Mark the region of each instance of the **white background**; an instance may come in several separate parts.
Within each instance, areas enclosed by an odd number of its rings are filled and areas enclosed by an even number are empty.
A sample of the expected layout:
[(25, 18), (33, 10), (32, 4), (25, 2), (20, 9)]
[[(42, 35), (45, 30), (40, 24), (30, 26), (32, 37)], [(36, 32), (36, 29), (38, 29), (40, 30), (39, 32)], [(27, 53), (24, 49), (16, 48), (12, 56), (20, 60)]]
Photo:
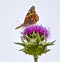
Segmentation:
[(36, 11), (40, 18), (38, 23), (36, 23), (40, 25), (41, 24), (46, 27), (46, 26), (51, 28), (51, 39), (48, 40), (56, 40), (55, 45), (49, 48), (52, 50), (46, 54), (44, 54), (41, 56), (39, 58), (38, 62), (59, 62), (60, 60), (60, 0), (0, 0), (0, 62), (33, 62), (33, 57), (29, 55), (24, 54), (26, 53), (20, 52), (17, 50), (21, 49), (21, 46), (15, 45), (14, 42), (20, 41), (20, 31), (23, 29), (17, 30), (15, 30), (15, 27), (20, 24), (23, 23), (25, 17), (30, 7), (33, 5), (36, 7)]

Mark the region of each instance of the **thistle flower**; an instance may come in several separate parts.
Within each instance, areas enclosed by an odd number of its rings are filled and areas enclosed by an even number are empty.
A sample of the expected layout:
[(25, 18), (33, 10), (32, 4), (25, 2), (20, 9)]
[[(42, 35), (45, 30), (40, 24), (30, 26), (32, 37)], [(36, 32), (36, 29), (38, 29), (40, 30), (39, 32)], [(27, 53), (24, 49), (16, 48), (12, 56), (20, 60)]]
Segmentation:
[[(23, 33), (24, 40), (21, 36), (22, 43), (18, 43), (18, 42), (14, 44), (22, 45), (24, 47), (18, 51), (21, 51), (25, 53), (33, 56), (34, 58), (34, 62), (37, 62), (38, 56), (44, 54), (42, 53), (47, 53), (47, 52), (51, 50), (46, 48), (48, 47), (47, 46), (55, 45), (54, 44), (55, 41), (49, 42), (47, 42), (47, 40), (49, 36), (49, 30), (44, 27), (41, 25), (40, 26), (36, 25), (30, 25), (32, 26), (27, 26), (22, 33)], [(45, 39), (45, 43), (44, 41)]]
[(23, 33), (26, 35), (30, 36), (31, 34), (35, 32), (36, 33), (37, 33), (41, 36), (45, 35), (45, 39), (46, 41), (49, 36), (49, 30), (44, 27), (41, 25), (40, 26), (36, 25), (31, 25), (33, 26), (28, 26), (24, 29)]

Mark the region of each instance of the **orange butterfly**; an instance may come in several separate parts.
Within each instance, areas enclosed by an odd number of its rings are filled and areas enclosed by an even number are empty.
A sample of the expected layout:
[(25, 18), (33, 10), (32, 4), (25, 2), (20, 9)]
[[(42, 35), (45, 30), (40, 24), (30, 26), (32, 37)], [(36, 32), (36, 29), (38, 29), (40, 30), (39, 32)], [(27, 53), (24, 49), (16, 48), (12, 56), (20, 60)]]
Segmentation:
[(37, 21), (39, 21), (39, 17), (36, 13), (35, 10), (35, 6), (32, 6), (29, 10), (25, 18), (24, 23), (20, 24), (22, 25), (16, 27), (15, 29), (19, 29), (21, 27), (28, 26), (29, 25), (36, 24)]

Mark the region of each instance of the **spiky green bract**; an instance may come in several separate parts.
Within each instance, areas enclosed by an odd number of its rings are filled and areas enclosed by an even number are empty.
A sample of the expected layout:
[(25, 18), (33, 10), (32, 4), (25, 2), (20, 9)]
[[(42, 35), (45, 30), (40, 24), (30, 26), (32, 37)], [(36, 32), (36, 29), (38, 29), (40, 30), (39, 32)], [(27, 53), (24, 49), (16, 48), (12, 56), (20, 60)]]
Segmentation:
[(16, 44), (24, 46), (22, 47), (24, 48), (19, 50), (22, 51), (27, 54), (32, 55), (35, 57), (36, 56), (37, 57), (42, 54), (44, 53), (48, 53), (47, 52), (51, 50), (46, 48), (48, 47), (47, 46), (55, 45), (54, 44), (55, 41), (50, 42), (46, 42), (45, 39), (44, 41), (45, 35), (40, 36), (39, 34), (34, 32), (35, 33), (31, 34), (29, 35), (31, 36), (25, 35), (25, 39), (23, 39), (27, 41), (25, 43), (25, 41), (21, 43), (14, 43)]

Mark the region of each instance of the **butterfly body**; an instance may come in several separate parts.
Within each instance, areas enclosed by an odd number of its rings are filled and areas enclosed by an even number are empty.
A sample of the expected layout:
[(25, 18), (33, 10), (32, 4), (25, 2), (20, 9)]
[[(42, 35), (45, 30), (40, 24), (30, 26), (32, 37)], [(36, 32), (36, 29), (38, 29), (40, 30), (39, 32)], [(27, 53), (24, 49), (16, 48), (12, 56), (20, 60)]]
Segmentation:
[(24, 23), (23, 23), (19, 26), (15, 28), (18, 29), (21, 27), (24, 27), (30, 25), (36, 24), (37, 21), (39, 21), (39, 17), (36, 13), (35, 11), (35, 7), (33, 5), (28, 12), (24, 20)]

